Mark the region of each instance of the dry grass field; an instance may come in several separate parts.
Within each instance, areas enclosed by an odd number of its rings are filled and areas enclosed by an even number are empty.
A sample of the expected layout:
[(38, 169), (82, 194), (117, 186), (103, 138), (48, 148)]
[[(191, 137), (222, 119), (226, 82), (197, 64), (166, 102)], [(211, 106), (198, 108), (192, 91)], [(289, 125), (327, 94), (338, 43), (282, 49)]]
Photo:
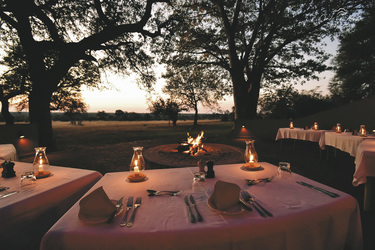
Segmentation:
[[(245, 144), (243, 140), (238, 140), (233, 131), (233, 122), (208, 121), (200, 121), (198, 126), (194, 127), (191, 121), (178, 121), (177, 127), (169, 126), (168, 121), (127, 122), (123, 121), (85, 121), (82, 126), (73, 126), (66, 122), (53, 122), (56, 149), (52, 152), (48, 152), (48, 157), (51, 165), (97, 170), (103, 174), (110, 172), (127, 171), (133, 152), (132, 146), (142, 146), (146, 149), (155, 146), (164, 144), (177, 143), (186, 139), (187, 132), (194, 136), (203, 130), (205, 134), (204, 142), (219, 143), (245, 149)], [(362, 221), (364, 229), (364, 236), (366, 249), (371, 249), (370, 245), (375, 246), (372, 235), (375, 223), (375, 216), (362, 211), (364, 186), (353, 187), (351, 183), (354, 170), (354, 158), (338, 150), (335, 158), (332, 151), (323, 151), (320, 158), (320, 153), (317, 143), (302, 141), (296, 141), (296, 148), (293, 141), (285, 141), (282, 152), (280, 148), (280, 142), (274, 140), (276, 135), (275, 130), (270, 128), (271, 120), (264, 123), (258, 122), (252, 127), (250, 132), (255, 138), (255, 146), (259, 156), (259, 160), (269, 162), (276, 165), (281, 161), (287, 161), (291, 163), (292, 171), (345, 192), (355, 197), (361, 208)], [(20, 158), (21, 161), (32, 162), (34, 157)], [(156, 168), (148, 164), (147, 168)], [(273, 127), (281, 125), (275, 123)]]

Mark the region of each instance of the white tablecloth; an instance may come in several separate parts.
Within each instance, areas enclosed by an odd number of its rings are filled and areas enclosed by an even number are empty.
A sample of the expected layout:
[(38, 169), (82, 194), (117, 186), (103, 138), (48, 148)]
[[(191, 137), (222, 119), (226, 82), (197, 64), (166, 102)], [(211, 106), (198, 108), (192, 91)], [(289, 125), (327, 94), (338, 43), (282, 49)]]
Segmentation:
[[(271, 176), (277, 172), (277, 167), (267, 163), (261, 163), (263, 169), (259, 171), (244, 171), (240, 169), (241, 164), (219, 165), (214, 167), (216, 178), (210, 179), (198, 186), (193, 185), (193, 172), (197, 171), (197, 167), (188, 168), (153, 170), (146, 171), (149, 180), (139, 183), (129, 183), (126, 179), (129, 172), (107, 173), (88, 193), (102, 185), (110, 199), (118, 199), (125, 195), (125, 202), (128, 196), (142, 196), (142, 204), (137, 212), (133, 228), (120, 227), (119, 224), (124, 212), (110, 224), (86, 224), (77, 217), (79, 210), (78, 202), (55, 224), (43, 238), (41, 250), (60, 249), (112, 249), (267, 249), (362, 249), (362, 234), (359, 208), (356, 200), (351, 196), (293, 173), (293, 179), (283, 178), (275, 178), (273, 182), (247, 186), (244, 180)], [(275, 215), (271, 218), (263, 218), (255, 210), (251, 212), (247, 211), (237, 215), (223, 215), (208, 207), (207, 201), (217, 180), (221, 180), (236, 183), (244, 190), (248, 190), (263, 206)], [(198, 209), (204, 218), (204, 222), (189, 223), (187, 209), (182, 197), (191, 194), (195, 197)], [(301, 180), (337, 193), (341, 196), (333, 199), (316, 191), (297, 184), (295, 180)], [(166, 190), (184, 190), (180, 196), (148, 197), (145, 189)]]
[(349, 153), (351, 156), (355, 157), (357, 150), (358, 147), (361, 142), (365, 140), (371, 139), (375, 139), (375, 137), (373, 136), (364, 137), (358, 136), (354, 136), (351, 132), (343, 133), (330, 132), (326, 132), (322, 137), (320, 143), (321, 146), (325, 147), (325, 145), (331, 146), (341, 150), (342, 151)]
[(306, 130), (299, 128), (289, 129), (291, 128), (279, 128), (275, 140), (284, 139), (294, 139), (310, 141), (315, 142), (319, 142), (321, 138), (327, 130)]
[(90, 188), (103, 176), (100, 173), (95, 171), (51, 166), (53, 176), (37, 180), (35, 187), (32, 189), (21, 189), (20, 184), (20, 173), (32, 170), (32, 164), (28, 163), (16, 162), (14, 168), (17, 177), (7, 178), (0, 178), (0, 185), (10, 187), (10, 189), (0, 192), (0, 194), (20, 190), (20, 192), (6, 198), (0, 199), (0, 249), (34, 249), (39, 247), (41, 239), (50, 227)]
[(14, 161), (18, 161), (18, 157), (16, 149), (13, 144), (0, 144), (0, 159), (3, 160)]
[(366, 178), (367, 176), (371, 176), (375, 177), (375, 140), (366, 140), (362, 142), (361, 142), (358, 147), (355, 158), (355, 163), (356, 169), (354, 174), (353, 183), (354, 186), (358, 186), (360, 184), (366, 183)]

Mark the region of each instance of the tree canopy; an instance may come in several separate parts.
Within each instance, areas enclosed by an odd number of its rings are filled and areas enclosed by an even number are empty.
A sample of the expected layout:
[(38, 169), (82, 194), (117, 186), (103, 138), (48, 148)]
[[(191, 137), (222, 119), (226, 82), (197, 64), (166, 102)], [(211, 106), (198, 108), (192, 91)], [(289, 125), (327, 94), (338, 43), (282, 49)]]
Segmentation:
[(213, 0), (191, 1), (177, 0), (172, 2), (175, 9), (173, 19), (175, 28), (171, 34), (172, 40), (168, 39), (163, 41), (169, 49), (163, 51), (165, 56), (164, 61), (178, 65), (199, 64), (222, 69), (222, 76), (232, 81), (236, 120), (250, 119), (256, 116), (259, 93), (262, 86), (277, 85), (295, 80), (299, 78), (316, 78), (315, 73), (323, 71), (327, 69), (325, 62), (329, 58), (321, 43), (322, 39), (326, 37), (331, 37), (340, 32), (340, 28), (350, 21), (351, 15), (357, 12), (365, 1), (353, 0), (306, 1), (250, 0)]
[(218, 102), (224, 99), (224, 96), (230, 93), (230, 89), (226, 80), (219, 77), (221, 75), (215, 71), (207, 69), (205, 66), (200, 65), (181, 67), (175, 67), (173, 65), (168, 65), (166, 74), (164, 76), (167, 80), (167, 82), (163, 89), (163, 92), (169, 95), (174, 100), (178, 100), (185, 110), (194, 110), (195, 114), (194, 125), (197, 125), (198, 113), (198, 103), (204, 106), (213, 108), (218, 106)]
[(167, 0), (128, 1), (120, 0), (108, 0), (104, 1), (96, 0), (85, 1), (67, 0), (51, 1), (37, 0), (33, 1), (15, 0), (2, 0), (0, 4), (0, 36), (8, 39), (8, 45), (13, 40), (15, 44), (20, 43), (28, 64), (32, 89), (30, 93), (29, 106), (30, 122), (37, 127), (39, 142), (39, 146), (52, 146), (52, 131), (51, 116), (49, 108), (50, 100), (58, 85), (67, 74), (71, 67), (82, 61), (90, 62), (100, 69), (108, 69), (125, 73), (130, 72), (137, 72), (142, 83), (149, 86), (155, 79), (150, 69), (153, 62), (152, 58), (147, 52), (151, 39), (160, 34), (162, 28), (166, 26), (167, 13), (162, 12), (161, 4)]
[(329, 85), (330, 90), (332, 94), (332, 98), (339, 103), (346, 103), (375, 95), (375, 6), (371, 6), (373, 7), (368, 9), (362, 14), (362, 19), (356, 23), (354, 28), (340, 36), (340, 42), (338, 52), (333, 62), (336, 67), (335, 76)]

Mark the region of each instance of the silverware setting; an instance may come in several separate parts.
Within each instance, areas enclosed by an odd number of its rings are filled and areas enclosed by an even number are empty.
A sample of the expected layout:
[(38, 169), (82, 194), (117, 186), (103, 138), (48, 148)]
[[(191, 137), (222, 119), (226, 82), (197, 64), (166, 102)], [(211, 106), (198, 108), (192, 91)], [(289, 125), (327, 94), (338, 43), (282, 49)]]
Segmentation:
[(149, 190), (145, 190), (149, 193), (148, 196), (153, 196), (166, 195), (175, 196), (179, 195), (182, 191), (181, 190), (179, 191), (163, 191), (151, 190), (147, 189)]
[(265, 182), (271, 182), (274, 178), (276, 176), (271, 176), (271, 177), (256, 179), (252, 180), (248, 179), (245, 179), (245, 180), (249, 186), (252, 185), (254, 185), (258, 183)]
[(10, 196), (16, 194), (20, 192), (18, 191), (14, 191), (10, 192), (3, 194), (0, 195), (0, 199), (2, 199)]
[(137, 209), (140, 207), (142, 203), (141, 204), (142, 199), (141, 197), (137, 197), (135, 203), (134, 202), (134, 207), (133, 212), (128, 223), (125, 225), (128, 227), (132, 227), (134, 225), (134, 221)]
[(112, 223), (114, 219), (114, 218), (120, 209), (122, 209), (123, 205), (123, 202), (124, 196), (122, 197), (117, 201), (116, 205), (116, 209), (113, 213), (109, 218), (107, 221), (107, 223)]
[(191, 194), (190, 196), (190, 201), (193, 206), (195, 209), (197, 216), (197, 221), (199, 222), (203, 221), (203, 218), (199, 212), (196, 206), (195, 200), (193, 196)]
[(297, 183), (301, 185), (312, 189), (329, 196), (333, 198), (339, 197), (340, 196), (336, 193), (331, 192), (322, 188), (314, 186), (310, 184), (300, 181), (296, 181)]
[(246, 191), (241, 191), (241, 195), (245, 201), (253, 205), (253, 206), (259, 214), (263, 217), (273, 217), (272, 213), (271, 213), (268, 211), (262, 206)]
[(133, 196), (129, 196), (131, 197), (128, 197), (128, 199), (126, 207), (126, 211), (124, 216), (120, 223), (121, 228), (122, 227), (125, 227), (127, 224), (127, 219), (128, 213), (131, 209), (133, 206), (133, 201), (134, 197)]
[(192, 212), (190, 204), (187, 196), (185, 196), (184, 199), (185, 203), (187, 207), (189, 219), (191, 223), (196, 223), (197, 221), (197, 219)]

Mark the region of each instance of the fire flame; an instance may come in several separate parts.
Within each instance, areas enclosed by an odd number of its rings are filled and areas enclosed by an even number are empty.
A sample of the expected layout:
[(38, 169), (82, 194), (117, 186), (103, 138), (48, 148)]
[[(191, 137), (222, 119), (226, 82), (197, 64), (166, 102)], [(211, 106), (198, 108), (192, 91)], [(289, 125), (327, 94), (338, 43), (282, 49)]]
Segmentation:
[(191, 155), (195, 155), (199, 153), (200, 149), (204, 148), (203, 147), (203, 144), (202, 146), (201, 141), (204, 135), (204, 131), (200, 131), (202, 132), (195, 138), (192, 138), (189, 134), (188, 132), (187, 135), (187, 142), (190, 146), (190, 147), (189, 151)]

